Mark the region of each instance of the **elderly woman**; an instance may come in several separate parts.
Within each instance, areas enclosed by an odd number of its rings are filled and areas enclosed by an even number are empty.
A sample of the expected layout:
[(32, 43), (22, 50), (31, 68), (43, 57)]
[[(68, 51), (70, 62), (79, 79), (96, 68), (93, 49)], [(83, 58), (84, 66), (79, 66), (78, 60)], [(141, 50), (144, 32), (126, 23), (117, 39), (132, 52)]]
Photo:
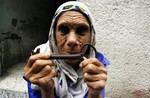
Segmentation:
[(79, 2), (75, 1), (71, 1), (63, 4), (58, 8), (53, 18), (49, 34), (49, 40), (48, 42), (37, 47), (34, 51), (36, 51), (40, 49), (40, 53), (33, 55), (31, 55), (26, 66), (24, 67), (25, 74), (24, 78), (28, 81), (28, 92), (30, 98), (104, 98), (104, 88), (106, 83), (107, 77), (107, 71), (105, 68), (109, 62), (100, 52), (96, 52), (97, 58), (95, 58), (95, 54), (92, 49), (90, 49), (87, 47), (83, 49), (84, 55), (83, 60), (79, 59), (50, 59), (52, 54), (69, 55), (73, 55), (80, 54), (80, 50), (83, 44), (88, 43), (94, 46), (96, 41), (95, 40), (95, 32), (93, 18), (90, 12), (86, 6)]

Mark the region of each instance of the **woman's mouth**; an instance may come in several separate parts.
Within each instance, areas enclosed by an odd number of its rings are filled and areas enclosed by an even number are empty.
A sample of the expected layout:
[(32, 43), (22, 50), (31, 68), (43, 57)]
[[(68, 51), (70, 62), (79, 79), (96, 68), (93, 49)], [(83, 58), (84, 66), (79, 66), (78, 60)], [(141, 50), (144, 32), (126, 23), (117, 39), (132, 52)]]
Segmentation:
[(81, 54), (79, 52), (73, 51), (67, 51), (68, 56), (70, 54)]

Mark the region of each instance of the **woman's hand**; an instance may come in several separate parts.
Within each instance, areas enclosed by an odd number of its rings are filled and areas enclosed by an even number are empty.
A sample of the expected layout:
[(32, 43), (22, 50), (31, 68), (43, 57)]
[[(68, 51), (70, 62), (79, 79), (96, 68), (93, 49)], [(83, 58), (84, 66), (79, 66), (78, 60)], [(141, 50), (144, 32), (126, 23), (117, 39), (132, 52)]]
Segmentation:
[(30, 57), (27, 64), (24, 69), (25, 75), (26, 80), (27, 80), (34, 84), (38, 85), (41, 89), (45, 91), (48, 90), (53, 91), (54, 86), (54, 82), (52, 78), (56, 76), (56, 71), (52, 69), (52, 65), (53, 66), (55, 65), (54, 61), (53, 61), (49, 59), (50, 55), (49, 53), (38, 53), (40, 54), (36, 54), (31, 56)]
[(104, 89), (107, 79), (107, 71), (104, 67), (104, 66), (98, 59), (94, 58), (86, 59), (85, 57), (84, 60), (80, 63), (80, 67), (82, 68), (84, 75), (83, 73), (83, 77), (86, 83), (89, 88), (89, 93), (88, 98), (101, 98), (101, 93), (100, 93), (102, 89)]

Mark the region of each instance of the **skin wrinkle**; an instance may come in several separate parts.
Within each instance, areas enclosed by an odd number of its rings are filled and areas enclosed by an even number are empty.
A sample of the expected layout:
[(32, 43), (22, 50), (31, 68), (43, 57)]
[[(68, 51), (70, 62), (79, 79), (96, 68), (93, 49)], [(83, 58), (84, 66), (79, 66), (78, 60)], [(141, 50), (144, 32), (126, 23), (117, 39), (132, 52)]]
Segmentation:
[[(64, 12), (58, 19), (56, 27), (56, 41), (58, 48), (59, 53), (62, 54), (66, 54), (64, 55), (69, 54), (67, 55), (72, 54), (79, 54), (80, 52), (81, 47), (83, 44), (84, 43), (90, 43), (91, 37), (90, 26), (88, 21), (85, 16), (81, 13), (77, 11), (67, 11), (69, 12)], [(82, 32), (77, 32), (78, 27), (79, 27), (82, 26), (86, 28), (85, 34), (84, 32), (82, 35)], [(72, 60), (71, 63), (72, 66), (74, 66), (78, 65), (80, 61), (78, 60)], [(67, 32), (65, 32), (65, 33), (60, 30), (61, 28), (61, 26), (65, 26), (67, 28)], [(70, 61), (71, 60), (65, 60), (69, 65)], [(68, 30), (69, 28), (69, 32)], [(86, 49), (85, 50), (86, 52)]]
[(84, 23), (80, 21), (84, 21), (83, 16), (81, 17), (82, 16), (75, 13), (70, 12), (72, 11), (68, 11), (71, 13), (65, 16), (63, 15), (62, 14), (61, 18), (65, 18), (69, 17), (68, 20), (61, 20), (61, 24), (59, 24), (58, 22), (58, 26), (62, 26), (60, 25), (62, 24), (67, 25), (68, 23), (71, 27), (71, 28), (75, 29), (75, 26), (79, 26), (79, 24), (80, 22), (80, 25), (84, 25), (88, 27), (89, 29), (89, 24), (84, 22)]

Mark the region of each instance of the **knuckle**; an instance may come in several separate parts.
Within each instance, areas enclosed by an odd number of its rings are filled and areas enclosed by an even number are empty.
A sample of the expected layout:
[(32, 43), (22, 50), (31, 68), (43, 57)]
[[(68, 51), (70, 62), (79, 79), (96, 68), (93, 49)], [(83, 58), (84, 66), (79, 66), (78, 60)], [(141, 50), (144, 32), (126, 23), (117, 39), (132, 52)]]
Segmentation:
[(25, 76), (26, 80), (30, 80), (31, 75), (29, 74), (31, 73), (25, 73)]
[(92, 71), (93, 69), (93, 64), (88, 64), (87, 69), (88, 71)]
[(105, 86), (105, 81), (100, 81), (96, 82), (94, 84), (94, 82), (89, 84), (89, 87), (96, 90), (103, 89)]
[(98, 86), (94, 85), (93, 88), (94, 89), (98, 89)]
[(105, 87), (105, 83), (107, 82), (104, 81), (99, 81), (98, 85), (100, 89), (101, 88), (104, 88)]
[(33, 55), (32, 57), (31, 55), (29, 58), (29, 61), (33, 61), (34, 59)]
[(100, 86), (96, 83), (91, 87), (94, 89), (98, 89), (99, 87)]
[(85, 79), (88, 77), (87, 73), (84, 73), (83, 76)]
[(107, 81), (108, 79), (108, 77), (106, 75), (104, 80)]
[(99, 60), (96, 58), (92, 58), (93, 63), (94, 62), (97, 62)]
[(48, 83), (49, 81), (49, 79), (43, 78), (40, 80), (40, 84), (44, 85)]
[(46, 72), (47, 71), (51, 71), (53, 69), (48, 65), (46, 66), (45, 67)]
[(88, 81), (89, 79), (88, 75), (86, 74), (88, 73), (84, 73), (83, 75), (84, 81)]
[(31, 83), (36, 83), (36, 79), (34, 77), (30, 77), (29, 80)]
[(108, 70), (106, 68), (105, 70), (106, 76), (108, 74)]
[(99, 72), (103, 73), (107, 75), (108, 71), (106, 68), (99, 68)]
[(94, 89), (97, 89), (104, 88), (104, 87), (103, 83), (99, 82), (100, 83), (96, 83), (98, 84), (94, 86)]
[(57, 74), (58, 73), (54, 70), (52, 70), (51, 72), (55, 77)]
[(44, 78), (41, 79), (41, 84), (45, 84), (46, 83), (46, 79)]
[(40, 66), (41, 62), (42, 64), (41, 60), (37, 60), (33, 63), (37, 66)]

